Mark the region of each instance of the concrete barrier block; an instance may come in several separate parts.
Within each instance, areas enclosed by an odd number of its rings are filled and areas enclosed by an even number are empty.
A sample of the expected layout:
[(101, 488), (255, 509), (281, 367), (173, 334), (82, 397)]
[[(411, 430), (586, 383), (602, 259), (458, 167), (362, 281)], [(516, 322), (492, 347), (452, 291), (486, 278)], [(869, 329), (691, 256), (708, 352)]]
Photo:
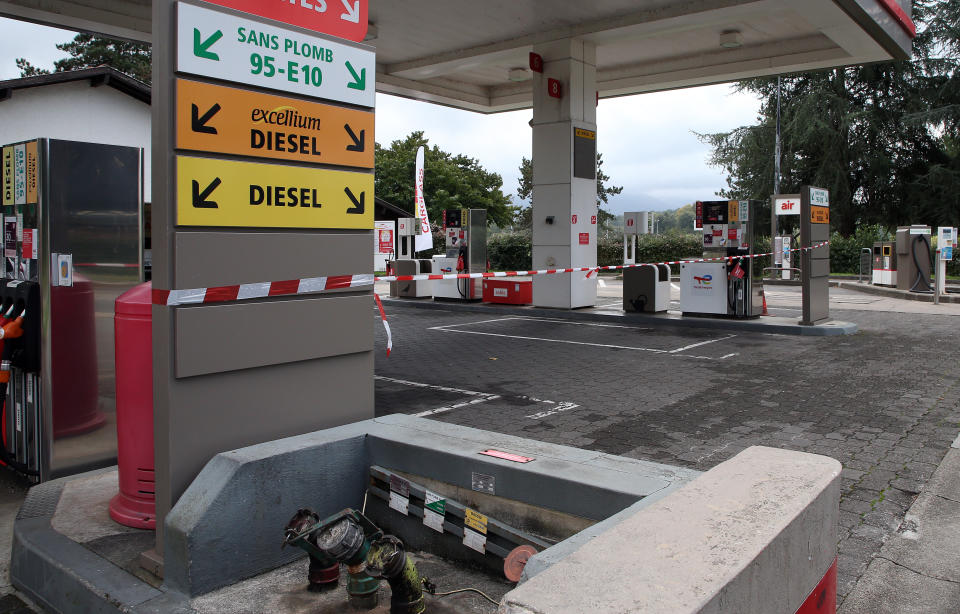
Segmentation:
[(669, 495), (626, 518), (507, 594), (501, 602), (500, 614), (664, 613), (794, 614), (832, 566), (836, 556), (841, 464), (825, 456), (754, 446), (705, 473)]

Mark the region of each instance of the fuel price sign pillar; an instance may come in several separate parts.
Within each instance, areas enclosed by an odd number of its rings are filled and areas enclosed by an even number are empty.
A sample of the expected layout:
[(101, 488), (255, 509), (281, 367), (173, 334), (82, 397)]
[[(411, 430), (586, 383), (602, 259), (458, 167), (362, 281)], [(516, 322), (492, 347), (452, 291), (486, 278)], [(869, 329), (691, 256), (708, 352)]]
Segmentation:
[(372, 271), (375, 55), (372, 48), (333, 35), (362, 41), (367, 27), (367, 0), (348, 3), (311, 4), (244, 0), (189, 1), (157, 0), (153, 1), (153, 127), (154, 229), (153, 308), (157, 551), (163, 551), (163, 519), (206, 462), (218, 452), (373, 417), (373, 329), (371, 288), (348, 288), (314, 295), (277, 297), (255, 292), (234, 293), (235, 300), (205, 304), (202, 290), (186, 303), (170, 302), (176, 290), (220, 288), (325, 276), (368, 274)]
[(819, 244), (829, 241), (830, 233), (830, 194), (828, 190), (804, 185), (801, 189), (800, 227), (801, 231), (800, 241), (802, 250), (802, 319), (800, 323), (804, 325), (813, 325), (829, 320), (829, 290), (830, 256), (829, 245), (815, 248)]

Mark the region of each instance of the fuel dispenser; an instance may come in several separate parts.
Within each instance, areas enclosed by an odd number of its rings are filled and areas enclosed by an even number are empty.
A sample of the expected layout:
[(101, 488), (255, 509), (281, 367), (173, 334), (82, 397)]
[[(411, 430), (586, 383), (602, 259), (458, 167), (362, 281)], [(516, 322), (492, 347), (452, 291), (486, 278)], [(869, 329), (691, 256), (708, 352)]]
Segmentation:
[[(435, 274), (470, 273), (481, 273), (487, 270), (486, 234), (486, 210), (480, 209), (444, 210), (443, 217), (443, 228), (446, 249), (445, 256), (433, 256), (433, 269)], [(434, 281), (434, 299), (460, 300), (464, 301), (481, 300), (483, 295), (482, 279), (453, 279)]]
[(753, 273), (754, 227), (757, 212), (764, 202), (745, 201), (705, 201), (696, 203), (696, 226), (703, 229), (703, 259), (725, 258), (714, 262), (681, 264), (681, 310), (684, 315), (709, 315), (740, 318), (752, 318), (761, 315), (763, 298), (762, 277)]
[(774, 264), (779, 270), (781, 279), (786, 280), (792, 279), (794, 251), (793, 237), (788, 235), (774, 237)]
[(899, 227), (896, 233), (896, 248), (898, 264), (896, 288), (917, 293), (932, 293), (931, 270), (932, 262), (931, 227), (921, 225), (913, 225), (908, 227)]
[(40, 139), (3, 147), (2, 258), (0, 270), (0, 325), (9, 317), (21, 317), (22, 335), (5, 328), (0, 366), (0, 390), (4, 403), (3, 426), (5, 434), (0, 459), (36, 482), (116, 463), (117, 449), (113, 319), (96, 316), (110, 311), (115, 298), (142, 280), (142, 149), (48, 139)]
[(872, 281), (873, 285), (878, 285), (896, 287), (898, 280), (896, 243), (892, 241), (879, 241), (874, 243), (873, 250), (873, 258)]
[(937, 253), (938, 251), (936, 278), (936, 289), (935, 298), (939, 299), (940, 296), (946, 294), (946, 269), (947, 263), (953, 260), (953, 254), (954, 248), (957, 242), (957, 228), (951, 227), (938, 227), (938, 234)]
[(648, 234), (648, 212), (624, 212), (624, 265), (631, 265), (636, 263), (636, 251), (637, 235)]
[[(432, 261), (428, 259), (415, 259), (416, 252), (415, 247), (416, 236), (422, 233), (421, 225), (417, 218), (400, 218), (397, 223), (397, 233), (399, 241), (397, 259), (388, 262), (388, 270), (396, 275), (409, 275), (428, 274), (432, 272)], [(433, 281), (396, 281), (390, 283), (390, 296), (406, 298), (430, 298), (433, 294)]]

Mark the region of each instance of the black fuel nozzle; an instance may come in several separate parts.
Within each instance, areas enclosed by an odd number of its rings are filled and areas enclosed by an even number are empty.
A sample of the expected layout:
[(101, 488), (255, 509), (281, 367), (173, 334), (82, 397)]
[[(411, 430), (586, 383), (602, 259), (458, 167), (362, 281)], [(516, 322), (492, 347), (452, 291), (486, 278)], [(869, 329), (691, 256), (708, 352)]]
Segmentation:
[(381, 577), (387, 580), (391, 588), (391, 614), (422, 614), (425, 610), (425, 600), (423, 594), (423, 581), (414, 563), (407, 554), (401, 541), (394, 536), (388, 535), (373, 542), (366, 555), (367, 573), (374, 577)]

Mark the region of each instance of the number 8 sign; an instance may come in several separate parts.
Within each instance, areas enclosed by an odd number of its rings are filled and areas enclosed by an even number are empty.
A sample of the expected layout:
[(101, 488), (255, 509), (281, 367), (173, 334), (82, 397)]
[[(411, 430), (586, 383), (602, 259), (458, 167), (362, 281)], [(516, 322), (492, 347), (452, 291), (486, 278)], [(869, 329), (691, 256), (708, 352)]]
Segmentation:
[(562, 98), (562, 86), (561, 82), (555, 79), (549, 78), (548, 81), (548, 95), (555, 98)]

